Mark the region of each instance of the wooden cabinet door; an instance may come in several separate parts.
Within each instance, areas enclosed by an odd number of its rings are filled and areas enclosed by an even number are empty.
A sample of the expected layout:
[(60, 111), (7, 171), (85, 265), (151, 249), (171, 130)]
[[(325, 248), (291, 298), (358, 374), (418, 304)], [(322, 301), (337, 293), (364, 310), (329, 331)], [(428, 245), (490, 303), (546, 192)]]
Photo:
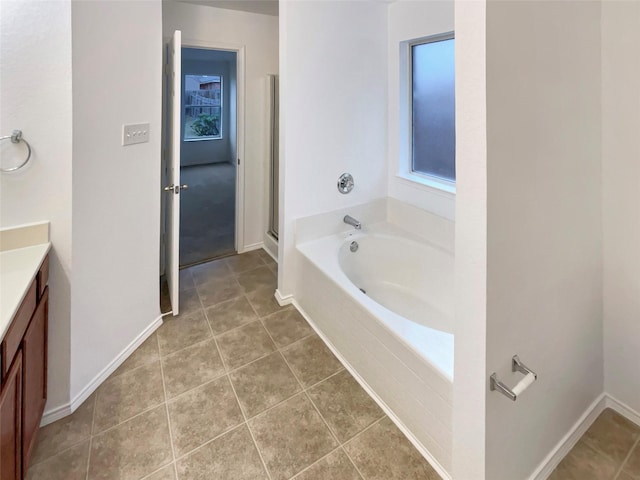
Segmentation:
[(0, 480), (21, 480), (21, 417), (22, 395), (22, 356), (19, 350), (14, 362), (5, 378), (0, 395)]
[(48, 298), (49, 292), (46, 288), (27, 329), (24, 336), (22, 345), (23, 357), (23, 402), (22, 443), (23, 469), (26, 473), (31, 452), (40, 423), (46, 400), (47, 366), (47, 332)]

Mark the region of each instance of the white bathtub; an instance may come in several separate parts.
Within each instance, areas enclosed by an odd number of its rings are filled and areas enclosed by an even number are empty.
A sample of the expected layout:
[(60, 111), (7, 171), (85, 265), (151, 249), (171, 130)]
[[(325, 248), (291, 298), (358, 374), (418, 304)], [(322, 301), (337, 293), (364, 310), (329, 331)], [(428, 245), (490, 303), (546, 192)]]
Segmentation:
[[(298, 276), (295, 298), (300, 308), (343, 359), (384, 403), (441, 473), (448, 477), (451, 461), (451, 421), (454, 340), (453, 333), (453, 254), (387, 222), (364, 226), (362, 231), (351, 230), (298, 244)], [(358, 244), (357, 252), (350, 251), (352, 241)]]

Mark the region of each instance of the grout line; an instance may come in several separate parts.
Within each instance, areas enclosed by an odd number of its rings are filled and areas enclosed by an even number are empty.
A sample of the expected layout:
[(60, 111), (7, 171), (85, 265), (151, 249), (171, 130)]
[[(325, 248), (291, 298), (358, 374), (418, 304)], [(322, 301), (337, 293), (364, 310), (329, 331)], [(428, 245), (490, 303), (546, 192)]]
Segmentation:
[(640, 437), (639, 437), (629, 451), (627, 455), (626, 455), (618, 469), (617, 468), (616, 473), (614, 476), (614, 480), (618, 479), (629, 459), (632, 455), (637, 446), (640, 444)]
[(92, 415), (92, 419), (89, 439), (89, 443), (87, 460), (86, 475), (86, 480), (89, 480), (90, 464), (92, 445), (94, 433), (94, 429), (96, 413), (97, 408), (98, 404), (97, 403), (99, 392), (99, 387), (95, 394)]
[(365, 478), (364, 474), (362, 472), (348, 453), (344, 447), (345, 444), (344, 444), (340, 446), (340, 447), (349, 461), (353, 466), (356, 471), (360, 477), (360, 478), (364, 480)]
[(145, 480), (149, 478), (167, 467), (175, 465), (175, 462), (171, 462), (166, 464), (165, 464), (160, 467), (156, 470), (144, 476), (141, 480)]
[(164, 373), (163, 363), (164, 362), (160, 361), (160, 365), (162, 382), (163, 387), (164, 399), (165, 412), (168, 429), (170, 443), (172, 455), (173, 462), (175, 462), (176, 458), (173, 436), (171, 425), (171, 419), (169, 411), (168, 402), (169, 404)]
[[(268, 479), (271, 480), (271, 476), (264, 459), (262, 453), (259, 449), (253, 433), (248, 423), (246, 414), (237, 394), (235, 387), (230, 377), (228, 367), (222, 354), (221, 353), (217, 340), (214, 334), (214, 341), (225, 370), (227, 372), (226, 376), (229, 383), (242, 416), (244, 420), (242, 424), (247, 428), (255, 448), (262, 463)], [(213, 330), (207, 317), (207, 323), (213, 336)]]
[(289, 480), (294, 480), (304, 473), (305, 472), (309, 470), (317, 464), (324, 460), (331, 455), (337, 451), (341, 449), (341, 446), (337, 446), (337, 447), (333, 449), (329, 452), (318, 459), (312, 463), (296, 473), (291, 477), (290, 476)]
[(338, 438), (336, 433), (332, 427), (329, 424), (311, 398), (307, 390), (303, 392), (307, 399), (311, 404), (313, 408), (317, 413), (325, 425), (336, 442), (338, 447), (342, 444)]

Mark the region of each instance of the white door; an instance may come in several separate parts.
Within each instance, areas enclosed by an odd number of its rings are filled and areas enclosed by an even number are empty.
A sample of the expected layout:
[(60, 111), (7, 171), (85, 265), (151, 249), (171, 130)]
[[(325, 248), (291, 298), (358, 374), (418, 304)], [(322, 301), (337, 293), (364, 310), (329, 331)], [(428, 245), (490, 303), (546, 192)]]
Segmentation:
[(166, 231), (167, 238), (166, 257), (166, 273), (173, 316), (178, 315), (179, 311), (179, 245), (180, 223), (180, 191), (188, 186), (180, 184), (180, 165), (181, 99), (181, 31), (175, 31), (169, 44), (168, 53), (167, 83), (169, 92), (168, 98), (167, 149), (168, 184), (164, 188), (167, 195), (166, 212), (167, 216)]

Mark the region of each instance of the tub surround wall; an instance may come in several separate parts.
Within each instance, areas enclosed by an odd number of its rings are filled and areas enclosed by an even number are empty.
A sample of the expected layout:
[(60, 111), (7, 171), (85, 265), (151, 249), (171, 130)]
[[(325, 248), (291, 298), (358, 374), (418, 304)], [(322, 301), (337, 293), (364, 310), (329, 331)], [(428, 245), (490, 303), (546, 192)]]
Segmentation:
[(640, 2), (604, 1), (602, 7), (602, 148), (604, 257), (604, 330), (605, 386), (606, 392), (636, 411), (636, 422), (640, 411), (640, 384), (637, 380), (638, 352), (640, 348), (640, 206), (640, 138), (637, 134), (640, 130), (640, 50)]
[[(281, 193), (280, 197), (279, 292), (284, 298), (294, 293), (296, 278), (294, 232), (294, 219), (363, 203), (386, 196), (386, 104), (386, 45), (387, 5), (382, 2), (307, 1), (301, 2), (280, 2), (280, 177)], [(341, 195), (336, 188), (336, 181), (343, 172), (351, 172), (357, 185), (349, 195)]]
[(521, 377), (511, 372), (511, 358), (515, 353), (538, 374), (538, 380), (515, 402), (486, 389), (486, 478), (493, 480), (527, 479), (603, 390), (601, 161), (600, 124), (601, 65), (600, 60), (600, 4), (596, 2), (506, 2), (494, 0), (487, 2), (487, 136), (488, 148), (487, 195), (487, 376), (494, 371), (511, 386)]

